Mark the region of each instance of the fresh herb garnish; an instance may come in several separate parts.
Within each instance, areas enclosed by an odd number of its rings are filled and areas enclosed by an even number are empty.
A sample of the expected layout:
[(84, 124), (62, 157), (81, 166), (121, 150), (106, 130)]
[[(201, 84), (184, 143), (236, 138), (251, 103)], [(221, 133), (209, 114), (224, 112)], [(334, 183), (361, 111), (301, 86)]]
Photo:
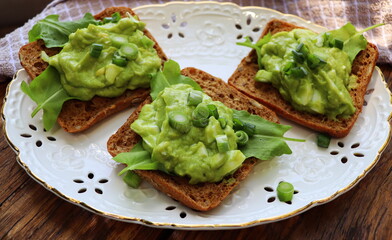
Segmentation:
[(269, 160), (276, 156), (280, 156), (284, 154), (291, 154), (292, 152), (288, 145), (287, 145), (286, 141), (295, 141), (302, 142), (305, 140), (289, 138), (283, 136), (291, 127), (291, 126), (274, 123), (264, 119), (257, 115), (253, 115), (246, 111), (240, 111), (234, 110), (233, 117), (240, 120), (241, 122), (249, 124), (253, 124), (255, 126), (254, 133), (249, 139), (247, 143), (239, 148), (247, 158), (251, 157), (255, 157), (261, 160)]
[(33, 118), (42, 108), (43, 112), (43, 122), (45, 130), (49, 130), (53, 127), (57, 120), (57, 118), (61, 111), (63, 103), (68, 100), (75, 98), (68, 95), (68, 94), (63, 87), (60, 81), (60, 76), (57, 70), (53, 67), (49, 66), (46, 70), (37, 77), (29, 84), (23, 81), (21, 84), (21, 90), (31, 98), (37, 105), (31, 115)]
[(195, 90), (199, 90), (200, 91), (202, 90), (200, 86), (194, 81), (191, 78), (181, 75), (181, 72), (180, 67), (178, 63), (172, 60), (169, 60), (164, 63), (163, 71), (158, 71), (153, 77), (151, 81), (150, 88), (151, 86), (151, 92), (150, 94), (153, 100), (158, 96), (159, 92), (160, 92), (166, 87), (180, 83), (188, 84), (192, 86)]
[(95, 20), (91, 13), (86, 13), (82, 19), (74, 21), (62, 21), (64, 22), (58, 21), (59, 15), (50, 15), (36, 23), (33, 27), (28, 34), (29, 38), (29, 42), (32, 42), (41, 39), (45, 42), (45, 46), (49, 48), (56, 47), (63, 47), (69, 40), (69, 35), (74, 32), (78, 29), (87, 27), (90, 24), (98, 25), (99, 21)]
[(355, 27), (351, 23), (347, 23), (347, 24), (338, 29), (327, 32), (328, 40), (329, 42), (335, 40), (334, 45), (336, 48), (336, 40), (343, 42), (342, 50), (347, 53), (352, 63), (358, 53), (366, 48), (367, 42), (366, 38), (362, 34), (365, 32), (380, 26), (384, 25), (384, 23), (374, 25), (358, 32)]

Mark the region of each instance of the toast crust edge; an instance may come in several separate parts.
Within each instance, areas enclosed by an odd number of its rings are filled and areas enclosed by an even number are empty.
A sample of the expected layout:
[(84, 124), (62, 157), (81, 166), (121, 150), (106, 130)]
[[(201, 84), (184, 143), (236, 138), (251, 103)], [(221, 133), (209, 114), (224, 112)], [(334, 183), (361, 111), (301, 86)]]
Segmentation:
[[(130, 107), (138, 104), (144, 100), (149, 94), (149, 89), (140, 88), (135, 90), (126, 90), (121, 96), (113, 98), (107, 98), (96, 96), (91, 101), (70, 100), (65, 102), (57, 120), (58, 124), (67, 132), (74, 133), (83, 131), (91, 127), (102, 120), (118, 112)], [(19, 58), (22, 66), (26, 71), (32, 80), (33, 79), (42, 73), (47, 68), (48, 64), (41, 57), (41, 52), (44, 51), (51, 57), (61, 51), (61, 48), (46, 48), (42, 39), (37, 41), (29, 43), (21, 47), (19, 51)], [(126, 16), (127, 12), (134, 16), (136, 16), (132, 9), (125, 7), (109, 7), (98, 13), (93, 17), (98, 20), (101, 20), (105, 17), (110, 17), (114, 12), (119, 12), (122, 17)], [(156, 43), (154, 47), (162, 61), (162, 65), (168, 59), (164, 52), (150, 32), (146, 28), (143, 33)]]
[[(290, 103), (283, 99), (277, 90), (270, 84), (257, 82), (253, 80), (255, 75), (258, 70), (257, 58), (255, 50), (251, 50), (249, 54), (243, 59), (228, 81), (229, 84), (248, 96), (260, 102), (274, 111), (279, 115), (285, 118), (293, 121), (301, 125), (317, 131), (326, 133), (333, 137), (339, 138), (347, 136), (362, 110), (365, 94), (378, 58), (378, 51), (376, 46), (372, 43), (368, 43), (366, 49), (361, 51), (354, 60), (352, 66), (352, 74), (358, 75), (358, 86), (350, 92), (356, 111), (350, 118), (337, 121), (329, 119), (322, 115), (303, 112), (298, 111), (293, 108)], [(266, 26), (262, 33), (261, 38), (269, 32), (272, 34), (283, 31), (290, 31), (296, 28), (303, 28), (277, 19), (272, 19)]]

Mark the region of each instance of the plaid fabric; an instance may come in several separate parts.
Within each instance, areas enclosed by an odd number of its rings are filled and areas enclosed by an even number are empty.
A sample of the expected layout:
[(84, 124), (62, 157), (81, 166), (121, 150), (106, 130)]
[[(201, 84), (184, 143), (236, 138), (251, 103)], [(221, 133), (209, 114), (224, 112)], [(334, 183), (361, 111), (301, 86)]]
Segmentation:
[[(386, 0), (301, 0), (293, 0), (289, 1), (281, 0), (234, 0), (233, 2), (241, 6), (260, 6), (273, 9), (285, 13), (296, 15), (312, 22), (326, 27), (330, 29), (338, 28), (348, 22), (353, 23), (358, 29), (362, 29), (372, 25), (384, 22), (387, 24), (364, 34), (370, 42), (377, 44), (380, 54), (379, 63), (385, 63), (392, 64), (392, 0)], [(154, 4), (161, 4), (167, 2), (160, 0), (154, 1), (98, 0), (54, 0), (39, 14), (27, 22), (21, 27), (10, 33), (0, 40), (0, 79), (13, 76), (16, 71), (21, 68), (18, 57), (19, 48), (28, 42), (27, 35), (28, 32), (36, 22), (50, 14), (59, 14), (61, 20), (68, 20), (81, 19), (86, 12), (97, 13), (106, 8), (112, 6), (127, 6), (133, 8), (143, 5)]]

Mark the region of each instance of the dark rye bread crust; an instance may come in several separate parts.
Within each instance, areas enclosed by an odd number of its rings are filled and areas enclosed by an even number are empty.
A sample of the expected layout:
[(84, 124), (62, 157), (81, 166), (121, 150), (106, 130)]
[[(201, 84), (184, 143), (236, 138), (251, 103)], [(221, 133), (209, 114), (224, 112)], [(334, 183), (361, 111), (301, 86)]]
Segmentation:
[[(95, 96), (92, 100), (88, 101), (70, 100), (65, 102), (57, 120), (59, 124), (65, 131), (73, 133), (85, 130), (102, 120), (115, 113), (130, 107), (143, 101), (149, 94), (149, 89), (144, 89), (140, 88), (135, 90), (127, 90), (121, 96), (113, 98), (108, 98)], [(22, 47), (19, 52), (19, 56), (21, 64), (29, 75), (31, 79), (33, 79), (42, 73), (46, 69), (48, 65), (41, 57), (41, 52), (45, 51), (50, 57), (60, 52), (62, 48), (46, 48), (42, 40), (37, 40)], [(95, 15), (94, 19), (101, 20), (106, 17), (110, 17), (114, 12), (119, 12), (122, 17), (125, 17), (127, 12), (134, 16), (137, 16), (130, 8), (124, 7), (110, 7)], [(144, 30), (144, 34), (155, 42), (154, 47), (162, 61), (162, 65), (167, 59), (167, 57), (155, 39), (148, 30)]]
[[(202, 183), (194, 185), (188, 183), (188, 178), (169, 175), (160, 171), (152, 171), (142, 170), (134, 171), (141, 177), (163, 193), (165, 193), (174, 199), (193, 209), (201, 211), (207, 211), (217, 207), (240, 182), (244, 180), (251, 171), (256, 163), (257, 159), (253, 158), (248, 158), (238, 170), (234, 173), (232, 177), (234, 181), (228, 181), (224, 180), (217, 183)], [(223, 102), (228, 107), (239, 110), (246, 110), (251, 113), (259, 115), (268, 120), (274, 122), (279, 122), (278, 117), (274, 112), (253, 100), (242, 94), (221, 80), (203, 71), (193, 68), (186, 68), (182, 70), (182, 74), (195, 80), (212, 99)], [(148, 98), (136, 109), (114, 135), (112, 135), (108, 141), (107, 146), (109, 152), (113, 157), (122, 152), (128, 152), (142, 138), (129, 128), (131, 123), (136, 120), (141, 109), (144, 105), (151, 102), (151, 98)]]
[[(378, 51), (376, 46), (372, 43), (368, 43), (366, 49), (360, 52), (356, 57), (352, 66), (352, 73), (358, 77), (356, 89), (351, 90), (350, 94), (353, 100), (356, 111), (350, 118), (336, 120), (331, 120), (324, 116), (319, 114), (312, 114), (295, 110), (290, 103), (284, 100), (277, 90), (271, 84), (256, 82), (254, 77), (258, 70), (257, 57), (254, 49), (243, 59), (231, 77), (229, 78), (228, 83), (247, 95), (255, 99), (273, 110), (278, 114), (299, 124), (320, 132), (326, 133), (333, 137), (344, 137), (349, 133), (362, 109), (365, 94), (378, 58)], [(280, 20), (272, 20), (266, 26), (261, 36), (262, 37), (269, 32), (273, 34), (283, 31), (290, 31), (296, 28), (302, 28)]]

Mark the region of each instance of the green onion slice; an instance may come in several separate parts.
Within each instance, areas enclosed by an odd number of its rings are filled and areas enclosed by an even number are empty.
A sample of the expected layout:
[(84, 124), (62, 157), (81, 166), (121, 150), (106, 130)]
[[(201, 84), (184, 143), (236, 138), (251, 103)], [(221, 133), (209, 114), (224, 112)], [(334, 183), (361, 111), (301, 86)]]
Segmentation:
[(333, 44), (334, 47), (339, 49), (342, 50), (343, 49), (343, 45), (344, 45), (343, 41), (336, 39), (334, 39)]
[(248, 142), (249, 138), (248, 134), (244, 131), (240, 130), (236, 132), (235, 133), (236, 137), (237, 135), (237, 144), (241, 146), (247, 145), (245, 144)]
[(207, 106), (209, 110), (210, 115), (209, 113), (209, 115), (214, 117), (216, 119), (220, 118), (219, 117), (218, 111), (217, 107), (213, 104), (208, 104)]
[(325, 134), (321, 133), (320, 132), (317, 136), (317, 145), (320, 147), (324, 148), (328, 148), (330, 143), (331, 137)]
[(295, 63), (293, 62), (289, 62), (283, 67), (282, 71), (287, 75), (290, 75), (291, 74), (291, 70), (294, 66), (295, 68)]
[(112, 14), (112, 17), (111, 22), (116, 23), (121, 19), (121, 16), (119, 12), (114, 12), (116, 13)]
[(202, 118), (198, 119), (192, 119), (192, 125), (199, 128), (203, 128), (207, 126), (209, 123), (209, 118)]
[(126, 58), (121, 56), (117, 56), (115, 55), (112, 60), (112, 63), (116, 65), (121, 67), (125, 67), (127, 64), (127, 60)]
[[(307, 57), (307, 66), (308, 64), (309, 68), (314, 69), (321, 65), (321, 63), (322, 59), (316, 55), (314, 54), (309, 54)], [(325, 62), (324, 60), (323, 62)]]
[(90, 56), (91, 56), (95, 58), (98, 58), (100, 55), (103, 49), (103, 45), (102, 44), (94, 43), (91, 46), (90, 52)]
[(303, 63), (305, 59), (305, 55), (301, 52), (297, 52), (299, 51), (292, 50), (294, 61), (298, 63)]
[(295, 67), (291, 69), (291, 73), (290, 75), (294, 77), (299, 78), (305, 77), (308, 73), (306, 69), (302, 67)]
[(128, 43), (128, 39), (126, 37), (117, 35), (112, 35), (111, 37), (110, 35), (111, 44), (112, 42), (113, 46), (118, 47), (116, 48), (121, 48), (121, 46)]
[(292, 200), (294, 193), (294, 186), (290, 183), (282, 181), (282, 182), (279, 183), (277, 189), (277, 195), (279, 200), (283, 202), (287, 202)]
[(226, 119), (223, 117), (219, 117), (218, 120), (222, 129), (224, 129), (226, 127), (227, 123)]
[(103, 20), (103, 22), (104, 24), (112, 22), (113, 18), (111, 17), (105, 17)]
[(121, 46), (118, 52), (120, 55), (128, 59), (129, 60), (133, 60), (137, 58), (139, 51), (137, 45), (136, 45), (132, 43), (126, 43)]
[(236, 130), (242, 130), (244, 126), (244, 124), (240, 119), (234, 118), (233, 119), (233, 129)]
[(138, 188), (141, 183), (142, 180), (141, 179), (137, 174), (132, 171), (126, 171), (128, 172), (124, 175), (123, 180), (127, 185), (133, 188)]
[(194, 110), (192, 114), (192, 118), (195, 119), (209, 118), (210, 114), (210, 111), (206, 104), (199, 104)]
[(222, 153), (229, 151), (230, 148), (229, 147), (228, 139), (226, 135), (219, 135), (216, 137), (216, 141), (218, 149), (219, 152)]
[(187, 115), (181, 112), (170, 112), (168, 115), (169, 125), (174, 129), (182, 133), (188, 133), (191, 128), (190, 120), (188, 119)]
[(188, 99), (188, 103), (186, 103), (190, 106), (196, 106), (200, 103), (202, 102), (203, 96), (201, 91), (193, 90), (189, 92)]

